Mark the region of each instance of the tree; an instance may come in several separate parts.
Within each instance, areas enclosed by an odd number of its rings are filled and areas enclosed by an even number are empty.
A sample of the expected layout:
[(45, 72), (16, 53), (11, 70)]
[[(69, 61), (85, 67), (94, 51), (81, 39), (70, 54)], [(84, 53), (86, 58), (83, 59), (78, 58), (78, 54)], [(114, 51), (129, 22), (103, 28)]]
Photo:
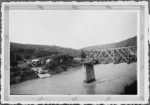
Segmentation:
[(10, 55), (10, 66), (17, 66), (18, 65), (16, 57), (16, 53), (15, 55), (11, 50)]
[(82, 48), (81, 54), (81, 58), (86, 58), (86, 54), (83, 50)]
[(25, 59), (29, 59), (32, 58), (32, 55), (31, 55), (27, 53), (25, 55)]
[(16, 60), (19, 61), (23, 60), (23, 58), (18, 54), (16, 54)]
[(18, 64), (16, 60), (15, 59), (10, 61), (10, 66), (17, 66)]

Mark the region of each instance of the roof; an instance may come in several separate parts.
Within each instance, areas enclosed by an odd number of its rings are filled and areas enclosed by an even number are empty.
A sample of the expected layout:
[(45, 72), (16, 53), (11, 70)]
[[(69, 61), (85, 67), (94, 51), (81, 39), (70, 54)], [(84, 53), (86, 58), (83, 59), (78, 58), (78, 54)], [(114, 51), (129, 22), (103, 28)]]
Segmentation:
[(34, 59), (31, 61), (39, 61), (41, 59)]

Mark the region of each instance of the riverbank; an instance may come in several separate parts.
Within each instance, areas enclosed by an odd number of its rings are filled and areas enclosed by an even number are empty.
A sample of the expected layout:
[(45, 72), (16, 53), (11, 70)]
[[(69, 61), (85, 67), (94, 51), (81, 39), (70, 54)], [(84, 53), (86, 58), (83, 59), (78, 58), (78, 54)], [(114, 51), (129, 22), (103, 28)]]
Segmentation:
[[(39, 72), (34, 71), (29, 67), (24, 68), (20, 68), (16, 66), (17, 67), (12, 67), (11, 69), (10, 76), (11, 80), (10, 78), (10, 85), (19, 83), (25, 81), (39, 78), (38, 73)], [(82, 65), (77, 65), (79, 66), (71, 67), (67, 69), (66, 68), (64, 69), (60, 67), (56, 68), (58, 69), (53, 72), (48, 71), (44, 70), (45, 73), (53, 76), (54, 75), (60, 74), (60, 73), (68, 71), (75, 70), (82, 67)]]

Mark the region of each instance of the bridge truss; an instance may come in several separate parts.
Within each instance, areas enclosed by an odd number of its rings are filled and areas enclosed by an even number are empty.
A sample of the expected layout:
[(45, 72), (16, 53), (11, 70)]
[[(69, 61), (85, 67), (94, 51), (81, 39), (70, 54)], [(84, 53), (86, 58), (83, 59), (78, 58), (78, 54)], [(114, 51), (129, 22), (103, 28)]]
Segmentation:
[(94, 61), (96, 63), (102, 64), (115, 63), (113, 64), (124, 62), (130, 63), (132, 62), (136, 62), (137, 60), (137, 48), (134, 46), (130, 46), (132, 47), (125, 47), (115, 48), (105, 49), (94, 51), (92, 51), (90, 55), (87, 59), (86, 61)]

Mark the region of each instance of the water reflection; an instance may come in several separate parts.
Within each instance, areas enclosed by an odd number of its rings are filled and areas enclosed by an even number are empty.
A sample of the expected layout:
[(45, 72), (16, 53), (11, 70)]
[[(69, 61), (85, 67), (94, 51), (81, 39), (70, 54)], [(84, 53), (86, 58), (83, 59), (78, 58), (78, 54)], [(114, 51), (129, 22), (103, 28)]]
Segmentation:
[(84, 88), (86, 92), (85, 93), (90, 95), (91, 94), (96, 94), (96, 83), (94, 81), (93, 83), (87, 84), (85, 82)]

